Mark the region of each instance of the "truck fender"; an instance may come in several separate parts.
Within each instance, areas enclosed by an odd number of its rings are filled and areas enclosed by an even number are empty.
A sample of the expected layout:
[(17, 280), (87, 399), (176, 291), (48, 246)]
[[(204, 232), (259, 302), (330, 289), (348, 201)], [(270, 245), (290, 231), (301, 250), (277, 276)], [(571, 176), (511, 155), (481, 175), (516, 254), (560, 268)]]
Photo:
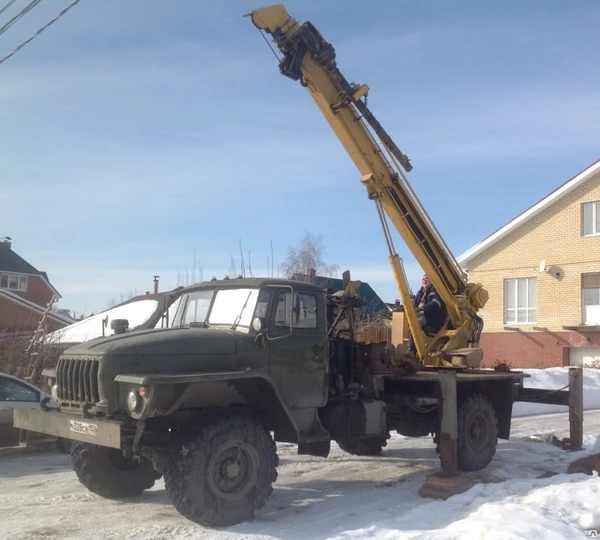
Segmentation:
[(258, 411), (263, 418), (267, 429), (274, 432), (276, 440), (287, 442), (297, 443), (299, 439), (296, 425), (269, 377), (261, 372), (247, 371), (237, 372), (171, 374), (137, 374), (119, 375), (114, 379), (119, 386), (119, 399), (123, 410), (127, 410), (126, 400), (130, 391), (139, 392), (140, 387), (147, 387), (142, 405), (137, 412), (128, 411), (129, 416), (137, 420), (168, 416), (181, 409), (201, 409), (213, 406), (229, 406), (242, 405), (249, 406)]

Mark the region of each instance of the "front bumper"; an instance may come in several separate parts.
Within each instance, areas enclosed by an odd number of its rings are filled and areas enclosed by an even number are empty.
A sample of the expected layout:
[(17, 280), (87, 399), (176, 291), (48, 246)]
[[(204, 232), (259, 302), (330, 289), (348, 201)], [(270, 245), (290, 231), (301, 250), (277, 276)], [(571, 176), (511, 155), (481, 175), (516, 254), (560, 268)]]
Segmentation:
[(80, 417), (55, 411), (45, 411), (34, 409), (14, 409), (14, 427), (26, 430), (108, 447), (121, 449), (121, 422)]

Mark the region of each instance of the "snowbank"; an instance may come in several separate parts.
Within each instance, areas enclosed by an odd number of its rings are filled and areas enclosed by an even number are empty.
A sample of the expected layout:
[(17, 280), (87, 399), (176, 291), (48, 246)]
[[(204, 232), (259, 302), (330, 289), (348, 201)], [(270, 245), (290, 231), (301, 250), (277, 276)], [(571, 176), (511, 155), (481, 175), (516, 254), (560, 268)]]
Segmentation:
[(159, 302), (156, 300), (146, 299), (119, 306), (95, 315), (49, 334), (45, 343), (80, 343), (103, 336), (103, 325), (102, 320), (108, 316), (108, 323), (104, 330), (105, 335), (112, 335), (113, 332), (110, 327), (111, 321), (117, 319), (127, 319), (129, 322), (129, 328), (132, 329), (144, 323), (156, 312)]
[[(562, 367), (557, 368), (537, 369), (523, 369), (522, 371), (530, 375), (530, 377), (524, 380), (524, 386), (530, 388), (561, 389), (568, 385), (568, 368)], [(600, 409), (600, 370), (593, 368), (583, 368), (584, 402), (584, 410), (596, 409)], [(514, 404), (513, 411), (513, 416), (530, 416), (542, 414), (557, 413), (561, 413), (569, 410), (566, 406), (519, 402)]]
[(458, 538), (481, 539), (518, 539), (537, 540), (570, 539), (584, 537), (583, 531), (600, 528), (600, 514), (597, 503), (600, 497), (600, 478), (580, 475), (559, 475), (548, 479), (538, 480), (512, 480), (499, 484), (478, 484), (466, 493), (452, 497), (445, 502), (439, 501), (422, 504), (406, 513), (399, 512), (399, 516), (382, 521), (375, 521), (367, 527), (347, 531), (333, 537), (337, 540), (361, 538), (386, 539), (451, 539)]

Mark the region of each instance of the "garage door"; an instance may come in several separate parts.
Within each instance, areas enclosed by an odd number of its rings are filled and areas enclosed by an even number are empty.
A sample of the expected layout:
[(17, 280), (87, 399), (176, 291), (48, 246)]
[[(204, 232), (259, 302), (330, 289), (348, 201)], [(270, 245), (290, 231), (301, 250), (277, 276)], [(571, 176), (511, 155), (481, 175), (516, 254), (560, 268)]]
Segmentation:
[(600, 368), (600, 347), (588, 348), (576, 347), (578, 348), (570, 348), (569, 352), (570, 358), (570, 365), (574, 366), (593, 367)]

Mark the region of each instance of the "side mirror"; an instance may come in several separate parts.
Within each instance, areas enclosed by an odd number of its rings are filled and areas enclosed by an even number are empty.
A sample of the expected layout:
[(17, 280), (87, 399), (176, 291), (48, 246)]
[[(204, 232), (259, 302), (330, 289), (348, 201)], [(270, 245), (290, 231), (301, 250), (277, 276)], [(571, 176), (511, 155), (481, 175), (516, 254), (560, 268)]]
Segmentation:
[(275, 336), (275, 337), (269, 335), (267, 331), (266, 336), (266, 337), (269, 341), (273, 341), (287, 338), (292, 335), (293, 330), (293, 326), (289, 326), (289, 331), (287, 334), (279, 336)]

